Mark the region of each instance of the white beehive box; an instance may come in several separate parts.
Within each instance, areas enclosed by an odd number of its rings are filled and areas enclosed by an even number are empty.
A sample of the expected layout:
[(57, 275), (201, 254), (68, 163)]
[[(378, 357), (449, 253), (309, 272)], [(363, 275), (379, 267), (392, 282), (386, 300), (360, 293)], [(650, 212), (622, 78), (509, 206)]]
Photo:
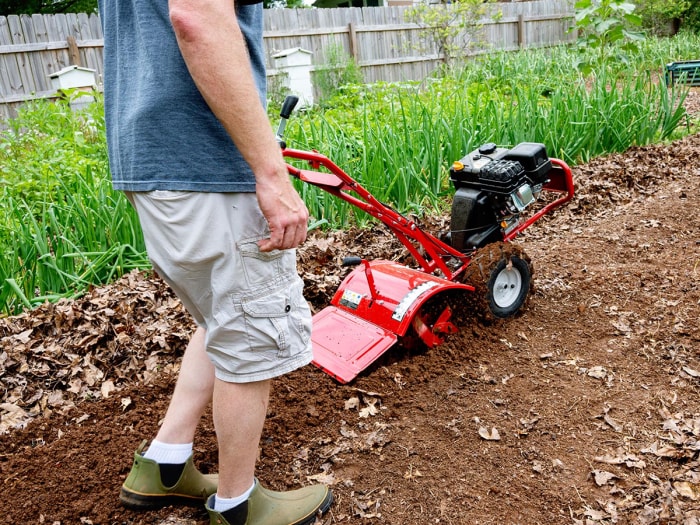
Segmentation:
[(273, 55), (276, 62), (276, 66), (280, 68), (295, 67), (311, 67), (311, 60), (312, 52), (298, 47), (284, 50)]
[(72, 65), (64, 68), (50, 75), (52, 87), (57, 90), (63, 89), (86, 88), (92, 88), (96, 85), (95, 70)]
[(287, 80), (286, 85), (290, 92), (296, 95), (300, 98), (302, 105), (312, 105), (314, 100), (312, 80), (311, 81), (312, 61), (312, 52), (298, 47), (284, 50), (272, 56), (275, 61), (275, 68), (286, 75)]
[(72, 95), (70, 99), (70, 107), (75, 110), (83, 108), (95, 101), (92, 92), (96, 88), (96, 84), (95, 70), (73, 65), (64, 68), (50, 75), (49, 76), (53, 88), (58, 93), (64, 90), (69, 90), (74, 89), (84, 93), (77, 93)]

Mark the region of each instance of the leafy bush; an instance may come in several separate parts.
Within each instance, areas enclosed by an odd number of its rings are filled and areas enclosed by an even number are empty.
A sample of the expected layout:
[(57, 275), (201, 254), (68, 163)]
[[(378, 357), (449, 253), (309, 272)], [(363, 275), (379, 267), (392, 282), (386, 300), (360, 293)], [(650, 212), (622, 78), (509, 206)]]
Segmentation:
[(675, 22), (680, 20), (690, 8), (691, 4), (690, 0), (639, 0), (638, 11), (644, 27), (652, 31), (652, 33), (661, 36), (667, 36), (675, 33), (676, 26)]
[(681, 28), (696, 32), (696, 33), (700, 32), (700, 2), (694, 1), (690, 6), (687, 11), (684, 12), (681, 17)]
[(322, 105), (338, 91), (347, 86), (358, 85), (364, 82), (361, 70), (353, 58), (346, 53), (341, 45), (330, 45), (326, 51), (326, 63), (322, 66), (315, 69), (313, 79), (316, 90), (319, 94), (319, 104)]
[(576, 2), (575, 29), (579, 31), (578, 45), (583, 57), (579, 62), (578, 67), (586, 75), (604, 68), (622, 64), (626, 66), (630, 64), (630, 56), (638, 51), (637, 42), (644, 39), (644, 34), (631, 28), (641, 26), (642, 20), (635, 12), (636, 5), (625, 0), (580, 0)]
[[(418, 51), (425, 53), (435, 50), (445, 65), (450, 65), (457, 59), (467, 54), (470, 49), (481, 47), (483, 43), (482, 33), (484, 20), (489, 12), (488, 4), (495, 0), (456, 0), (452, 2), (445, 1), (437, 5), (425, 0), (409, 8), (405, 13), (405, 20), (415, 23), (421, 28), (419, 32), (421, 43), (417, 47)], [(500, 12), (491, 18), (500, 19)]]

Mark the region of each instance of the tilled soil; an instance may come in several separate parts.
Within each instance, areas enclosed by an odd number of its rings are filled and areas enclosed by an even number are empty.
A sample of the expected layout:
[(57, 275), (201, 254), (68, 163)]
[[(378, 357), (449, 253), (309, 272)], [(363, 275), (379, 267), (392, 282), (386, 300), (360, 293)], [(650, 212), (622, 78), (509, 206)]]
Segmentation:
[[(637, 148), (574, 168), (577, 193), (573, 202), (528, 230), (518, 241), (535, 266), (535, 289), (525, 309), (516, 318), (489, 323), (473, 315), (445, 345), (423, 352), (395, 348), (353, 382), (342, 386), (312, 365), (276, 380), (261, 444), (258, 475), (271, 488), (284, 489), (321, 481), (332, 485), (336, 501), (322, 523), (444, 524), (700, 524), (700, 320), (700, 134), (666, 145)], [(0, 320), (0, 378), (2, 385), (0, 452), (0, 523), (97, 524), (205, 524), (203, 508), (169, 508), (141, 514), (121, 508), (116, 497), (140, 440), (152, 438), (167, 405), (191, 323), (179, 304), (153, 275), (134, 273), (77, 301), (47, 305), (29, 314)], [(338, 264), (344, 255), (408, 260), (393, 236), (380, 228), (314, 236), (298, 253), (308, 299), (317, 310), (327, 304), (345, 272)], [(211, 419), (207, 416), (196, 439), (195, 460), (203, 471), (216, 470), (216, 446)], [(439, 229), (443, 219), (425, 227)]]

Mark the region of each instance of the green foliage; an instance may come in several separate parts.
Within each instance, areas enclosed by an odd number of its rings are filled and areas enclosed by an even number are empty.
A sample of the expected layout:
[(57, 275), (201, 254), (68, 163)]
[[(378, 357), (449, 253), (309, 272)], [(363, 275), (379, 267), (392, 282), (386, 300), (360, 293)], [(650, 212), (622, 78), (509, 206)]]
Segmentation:
[(639, 0), (638, 12), (642, 20), (642, 25), (656, 35), (665, 36), (674, 33), (675, 23), (688, 11), (692, 3), (688, 0)]
[(637, 70), (642, 71), (653, 70), (658, 71), (662, 74), (665, 73), (664, 65), (675, 61), (694, 60), (698, 58), (698, 51), (700, 43), (700, 36), (696, 33), (682, 29), (678, 33), (671, 38), (651, 38), (639, 43), (639, 53), (635, 58), (635, 66)]
[[(405, 14), (406, 21), (417, 24), (421, 28), (419, 33), (421, 42), (416, 48), (422, 52), (436, 50), (443, 63), (450, 64), (456, 59), (467, 54), (469, 50), (483, 45), (483, 40), (481, 36), (484, 20), (489, 11), (488, 4), (495, 0), (457, 0), (453, 2), (435, 5), (424, 1), (407, 10)], [(499, 18), (500, 13), (494, 17)]]
[(629, 56), (638, 51), (637, 42), (645, 39), (643, 33), (632, 29), (641, 26), (641, 19), (635, 12), (636, 5), (625, 0), (580, 0), (576, 2), (575, 27), (579, 32), (578, 43), (579, 48), (582, 52), (582, 57), (577, 67), (586, 75), (603, 68), (621, 64), (626, 66), (630, 65)]
[(92, 13), (97, 11), (97, 0), (0, 0), (0, 16), (24, 14), (45, 14), (68, 13)]
[(326, 61), (323, 66), (316, 68), (313, 77), (314, 86), (319, 95), (319, 103), (322, 105), (337, 92), (346, 86), (362, 84), (364, 80), (361, 70), (353, 58), (348, 55), (340, 44), (335, 44), (330, 46), (325, 50), (326, 56)]
[(681, 17), (681, 28), (696, 32), (700, 32), (700, 2), (696, 1), (692, 2), (688, 10), (683, 13)]
[(15, 313), (19, 308), (34, 306), (46, 300), (78, 295), (93, 284), (106, 283), (135, 267), (144, 268), (149, 267), (137, 217), (123, 195), (112, 190), (109, 176), (102, 105), (99, 101), (80, 113), (71, 111), (68, 98), (57, 102), (40, 101), (24, 104), (19, 117), (9, 122), (10, 128), (0, 135), (0, 294), (0, 303), (6, 313)]

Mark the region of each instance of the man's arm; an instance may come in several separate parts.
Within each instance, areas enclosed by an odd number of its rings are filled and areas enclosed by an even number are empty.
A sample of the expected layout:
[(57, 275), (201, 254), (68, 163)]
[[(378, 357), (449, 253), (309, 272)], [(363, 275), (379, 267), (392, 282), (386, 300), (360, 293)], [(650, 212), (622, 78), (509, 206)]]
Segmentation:
[(306, 239), (308, 210), (291, 183), (286, 166), (255, 85), (244, 38), (237, 22), (233, 0), (169, 0), (170, 17), (182, 55), (197, 86), (205, 100), (228, 132), (255, 174), (257, 196), (261, 209), (269, 224), (271, 232), (270, 239), (260, 242), (261, 250), (294, 248)]

